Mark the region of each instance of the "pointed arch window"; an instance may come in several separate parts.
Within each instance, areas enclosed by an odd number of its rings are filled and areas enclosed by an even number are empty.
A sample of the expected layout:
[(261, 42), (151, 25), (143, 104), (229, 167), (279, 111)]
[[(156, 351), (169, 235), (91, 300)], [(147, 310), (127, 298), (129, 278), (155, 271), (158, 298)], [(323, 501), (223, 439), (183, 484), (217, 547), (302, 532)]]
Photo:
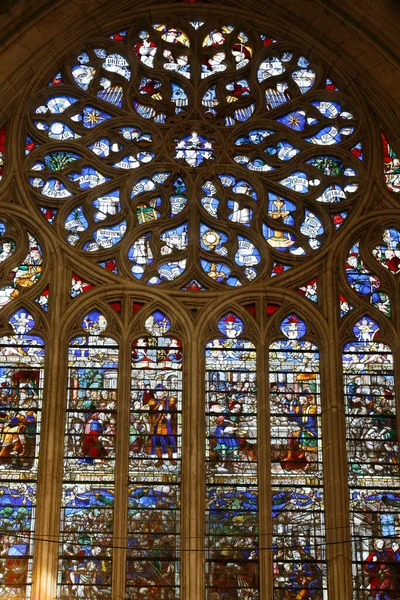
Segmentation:
[(68, 390), (65, 435), (64, 465), (62, 491), (61, 532), (59, 555), (58, 598), (78, 598), (95, 596), (98, 600), (107, 600), (111, 599), (113, 539), (115, 460), (115, 448), (119, 351), (117, 342), (106, 334), (108, 322), (101, 312), (96, 309), (84, 316), (79, 334), (71, 340), (68, 352)]
[(221, 335), (208, 343), (206, 347), (206, 558), (206, 598), (211, 600), (227, 597), (238, 597), (239, 592), (255, 599), (259, 598), (258, 535), (257, 428), (256, 352), (254, 343), (241, 336), (244, 332), (244, 323), (235, 313), (228, 313), (219, 320), (218, 325)]
[(274, 599), (286, 594), (323, 599), (327, 597), (322, 451), (321, 432), (321, 396), (319, 352), (315, 344), (305, 339), (307, 329), (304, 321), (295, 314), (290, 314), (282, 321), (280, 328), (285, 338), (272, 343), (269, 349), (269, 357), (271, 456), (272, 514), (272, 538)]
[(132, 345), (129, 450), (128, 533), (128, 549), (126, 573), (127, 585), (127, 598), (135, 599), (153, 594), (155, 588), (160, 598), (180, 598), (180, 501), (182, 430), (182, 343), (169, 333), (171, 322), (165, 314), (156, 309), (145, 321), (145, 335), (135, 340)]
[(0, 583), (0, 596), (14, 598), (29, 597), (31, 592), (38, 468), (40, 432), (43, 391), (45, 349), (43, 339), (35, 334), (35, 318), (24, 308), (20, 308), (9, 318), (9, 327), (12, 331), (0, 338), (0, 417), (1, 421), (0, 440), (0, 507), (0, 540), (1, 544), (0, 571), (2, 576)]
[(371, 596), (394, 598), (400, 594), (400, 582), (398, 577), (399, 561), (399, 513), (400, 499), (399, 484), (398, 435), (397, 431), (393, 360), (391, 348), (380, 340), (380, 325), (368, 315), (363, 315), (353, 327), (354, 339), (346, 344), (343, 351), (343, 366), (346, 415), (353, 565), (353, 587), (355, 600), (365, 600)]

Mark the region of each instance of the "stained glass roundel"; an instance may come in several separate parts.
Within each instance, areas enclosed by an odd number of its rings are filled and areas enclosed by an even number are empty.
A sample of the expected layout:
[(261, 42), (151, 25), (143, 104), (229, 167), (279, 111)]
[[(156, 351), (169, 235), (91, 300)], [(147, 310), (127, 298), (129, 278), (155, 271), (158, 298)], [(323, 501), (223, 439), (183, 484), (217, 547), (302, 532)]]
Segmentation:
[(250, 284), (270, 277), (275, 264), (285, 264), (284, 270), (303, 264), (334, 238), (358, 196), (364, 157), (360, 118), (354, 111), (352, 99), (331, 79), (321, 63), (282, 40), (275, 40), (252, 25), (215, 22), (185, 21), (177, 17), (174, 22), (161, 18), (159, 23), (136, 24), (128, 30), (81, 44), (66, 60), (61, 70), (36, 94), (25, 134), (27, 183), (32, 200), (54, 231), (81, 255), (96, 261), (97, 265), (141, 283), (195, 290)]

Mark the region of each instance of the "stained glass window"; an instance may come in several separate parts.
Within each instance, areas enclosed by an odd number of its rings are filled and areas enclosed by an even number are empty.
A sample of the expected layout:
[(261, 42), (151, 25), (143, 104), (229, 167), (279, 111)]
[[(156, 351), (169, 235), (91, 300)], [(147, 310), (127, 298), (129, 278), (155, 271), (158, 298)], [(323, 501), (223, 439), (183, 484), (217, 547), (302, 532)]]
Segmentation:
[(35, 334), (35, 319), (25, 308), (20, 308), (9, 319), (10, 333), (0, 338), (0, 400), (1, 404), (0, 421), (0, 539), (1, 543), (0, 566), (0, 596), (12, 600), (23, 600), (30, 597), (32, 580), (32, 561), (33, 557), (39, 445), (43, 390), (44, 346), (43, 339)]
[(293, 313), (281, 322), (281, 330), (285, 338), (271, 344), (269, 352), (271, 463), (272, 507), (272, 536), (274, 599), (289, 598), (310, 598), (322, 600), (327, 598), (322, 452), (321, 433), (321, 397), (318, 348), (311, 342), (303, 339), (306, 334), (306, 326), (303, 320)]
[(59, 554), (58, 598), (63, 599), (95, 598), (99, 600), (111, 600), (111, 588), (114, 504), (115, 450), (118, 368), (118, 344), (106, 335), (107, 319), (97, 310), (93, 310), (82, 319), (82, 334), (71, 340), (68, 355), (68, 389), (62, 494), (61, 535)]
[(345, 345), (343, 352), (344, 389), (346, 408), (347, 437), (353, 566), (353, 587), (355, 600), (367, 600), (371, 598), (392, 599), (400, 596), (399, 564), (400, 560), (399, 546), (400, 532), (399, 510), (400, 502), (398, 444), (393, 364), (391, 348), (380, 340), (380, 326), (366, 314), (354, 325), (355, 340)]
[[(136, 24), (126, 30), (86, 43), (35, 93), (25, 140), (29, 193), (35, 207), (57, 234), (83, 257), (100, 257), (96, 264), (131, 280), (153, 286), (175, 286), (186, 291), (248, 285), (276, 274), (275, 265), (285, 257), (286, 268), (304, 263), (335, 237), (361, 192), (365, 141), (355, 100), (331, 81), (320, 61), (246, 23), (241, 26), (228, 23), (159, 19), (163, 22)], [(197, 253), (190, 252), (191, 247), (200, 247)], [(194, 277), (197, 287), (189, 286)]]
[(145, 320), (146, 334), (133, 342), (132, 351), (131, 392), (129, 435), (128, 541), (128, 555), (126, 573), (127, 582), (126, 597), (133, 600), (146, 597), (171, 600), (180, 598), (180, 488), (181, 474), (182, 348), (181, 341), (167, 334), (172, 324), (166, 315), (157, 310)]
[[(4, 273), (7, 277), (8, 282), (0, 286), (0, 309), (27, 291), (36, 284), (41, 276), (43, 267), (43, 261), (42, 250), (36, 238), (26, 231), (21, 229), (20, 225), (10, 222), (0, 221), (0, 268), (3, 262), (11, 268)], [(26, 249), (21, 257), (20, 252), (16, 252), (22, 247)]]
[(218, 324), (221, 336), (210, 341), (206, 347), (206, 434), (207, 438), (206, 465), (206, 598), (210, 600), (221, 600), (225, 598), (259, 598), (258, 547), (258, 493), (257, 470), (257, 402), (256, 379), (256, 354), (254, 344), (240, 335), (244, 332), (244, 322), (232, 312), (222, 317)]
[[(399, 310), (400, 224), (396, 207), (400, 185), (399, 150), (393, 124), (377, 115), (386, 102), (382, 94), (371, 111), (369, 104), (375, 93), (357, 70), (357, 86), (341, 55), (332, 62), (319, 41), (296, 35), (297, 24), (282, 28), (280, 20), (239, 10), (213, 13), (207, 0), (180, 0), (169, 10), (157, 0), (146, 0), (117, 30), (104, 21), (109, 1), (81, 31), (79, 20), (57, 39), (57, 65), (50, 54), (41, 65), (20, 66), (18, 76), (30, 89), (16, 111), (5, 97), (0, 134), (1, 221), (0, 230), (0, 362), (3, 405), (0, 422), (0, 528), (0, 593), (9, 599), (73, 600), (199, 600), (328, 600), (327, 562), (333, 565), (329, 596), (338, 597), (337, 572), (350, 580), (349, 551), (353, 548), (354, 600), (400, 600), (400, 585), (393, 574), (400, 563), (399, 494), (393, 375)], [(41, 419), (44, 347), (45, 338), (48, 373), (68, 373), (65, 389), (50, 384)], [(342, 405), (340, 355), (344, 343), (346, 415), (334, 403)], [(349, 461), (321, 460), (344, 451), (346, 419)], [(63, 406), (66, 414), (65, 436), (52, 436), (55, 421), (63, 427)], [(339, 506), (325, 505), (324, 480)], [(40, 432), (46, 441), (39, 470), (37, 452)], [(61, 520), (52, 518), (51, 500), (61, 504)], [(329, 383), (321, 392), (320, 372)], [(4, 89), (20, 94), (12, 81)], [(349, 341), (352, 318), (356, 340)], [(350, 517), (352, 541), (346, 537)], [(95, 34), (82, 40), (82, 30)], [(56, 475), (50, 483), (46, 470)]]

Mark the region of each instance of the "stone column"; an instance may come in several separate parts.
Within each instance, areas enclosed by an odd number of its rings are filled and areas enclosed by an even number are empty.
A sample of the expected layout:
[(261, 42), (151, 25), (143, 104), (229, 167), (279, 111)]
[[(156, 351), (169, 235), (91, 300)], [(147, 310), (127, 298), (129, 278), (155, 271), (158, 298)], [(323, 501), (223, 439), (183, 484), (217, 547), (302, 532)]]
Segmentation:
[(257, 402), (258, 424), (258, 481), (259, 503), (259, 549), (260, 589), (260, 600), (266, 600), (272, 598), (273, 590), (272, 565), (272, 515), (271, 510), (272, 498), (270, 473), (271, 469), (270, 419), (269, 394), (269, 345), (262, 340), (257, 346)]
[(127, 522), (128, 508), (127, 504), (129, 460), (129, 439), (130, 405), (131, 365), (131, 340), (125, 340), (120, 344), (119, 355), (117, 410), (116, 457), (115, 482), (114, 529), (113, 539), (114, 541), (112, 577), (112, 598), (117, 600), (125, 598), (125, 587), (127, 544)]
[(205, 394), (204, 389), (205, 371), (204, 348), (195, 330), (191, 328), (189, 334), (190, 338), (183, 346), (184, 353), (183, 376), (183, 395), (182, 412), (183, 416), (182, 433), (182, 475), (181, 498), (181, 540), (182, 556), (181, 571), (182, 575), (181, 586), (181, 600), (203, 600), (205, 587), (204, 526), (205, 502), (205, 411), (204, 402)]
[[(49, 328), (50, 334), (45, 347), (45, 370), (40, 441), (40, 448), (36, 520), (34, 550), (32, 600), (53, 600), (56, 596), (61, 494), (63, 467), (67, 369), (67, 344), (62, 336), (60, 315), (64, 314), (63, 289), (65, 283), (60, 276), (56, 282), (54, 272), (50, 286)], [(58, 255), (59, 265), (63, 262)], [(62, 273), (61, 266), (56, 272)]]
[(333, 259), (331, 254), (327, 260), (324, 271), (323, 289), (323, 309), (327, 319), (325, 344), (320, 344), (321, 356), (322, 427), (322, 434), (326, 535), (326, 554), (328, 562), (328, 587), (330, 600), (352, 600), (351, 546), (350, 541), (349, 502), (348, 475), (346, 443), (345, 408), (343, 397), (343, 380), (341, 364), (342, 347), (338, 334), (338, 290), (336, 284), (337, 277), (333, 267)]

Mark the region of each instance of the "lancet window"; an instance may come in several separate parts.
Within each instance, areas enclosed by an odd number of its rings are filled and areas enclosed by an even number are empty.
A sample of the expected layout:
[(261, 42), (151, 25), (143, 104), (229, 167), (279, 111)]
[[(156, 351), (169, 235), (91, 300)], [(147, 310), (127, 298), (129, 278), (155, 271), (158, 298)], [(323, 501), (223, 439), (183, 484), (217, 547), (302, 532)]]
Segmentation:
[(0, 338), (0, 393), (1, 411), (0, 448), (0, 540), (1, 546), (0, 569), (0, 596), (15, 599), (30, 596), (31, 592), (38, 468), (43, 390), (45, 348), (43, 339), (35, 333), (35, 319), (25, 308), (19, 308), (9, 319), (9, 331)]
[(354, 326), (354, 339), (345, 345), (343, 352), (343, 364), (346, 410), (352, 544), (354, 597), (358, 600), (364, 600), (381, 591), (383, 595), (394, 598), (400, 593), (399, 570), (399, 546), (400, 526), (398, 509), (400, 504), (399, 479), (398, 442), (392, 348), (382, 341), (379, 323), (367, 315), (363, 315)]
[(111, 599), (114, 501), (116, 415), (118, 399), (118, 344), (104, 333), (107, 328), (107, 320), (98, 310), (94, 310), (83, 317), (80, 334), (71, 340), (68, 352), (68, 392), (66, 418), (63, 479), (62, 490), (61, 533), (59, 555), (58, 598), (70, 598), (89, 597), (95, 593), (97, 599)]

